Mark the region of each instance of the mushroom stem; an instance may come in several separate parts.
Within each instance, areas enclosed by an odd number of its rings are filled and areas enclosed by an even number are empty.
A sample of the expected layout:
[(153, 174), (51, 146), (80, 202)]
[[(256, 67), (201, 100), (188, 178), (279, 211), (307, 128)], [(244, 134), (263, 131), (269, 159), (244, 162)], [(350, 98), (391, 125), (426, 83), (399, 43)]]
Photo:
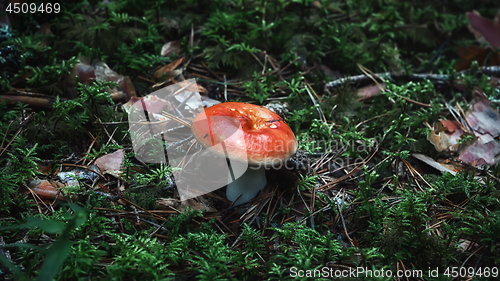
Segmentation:
[[(226, 191), (226, 195), (227, 199), (234, 202), (234, 205), (242, 204), (247, 202), (258, 194), (258, 192), (264, 188), (267, 182), (265, 172), (265, 168), (262, 166), (258, 168), (254, 167), (250, 167), (238, 178), (227, 185)], [(235, 200), (239, 197), (240, 197), (236, 202)]]

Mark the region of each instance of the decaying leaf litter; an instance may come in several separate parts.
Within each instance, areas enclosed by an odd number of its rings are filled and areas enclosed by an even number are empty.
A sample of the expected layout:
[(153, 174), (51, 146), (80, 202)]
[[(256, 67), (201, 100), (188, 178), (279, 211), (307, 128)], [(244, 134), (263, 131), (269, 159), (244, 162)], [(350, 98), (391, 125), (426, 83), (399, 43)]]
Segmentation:
[[(323, 67), (303, 65), (298, 71), (295, 62), (281, 63), (278, 57), (266, 51), (250, 51), (250, 56), (260, 68), (255, 78), (235, 79), (228, 73), (211, 67), (199, 56), (179, 56), (169, 62), (134, 77), (147, 86), (148, 91), (137, 91), (129, 77), (119, 74), (104, 61), (89, 61), (82, 56), (62, 84), (70, 94), (66, 100), (73, 100), (82, 86), (74, 78), (88, 88), (97, 81), (117, 84), (102, 84), (98, 97), (116, 112), (122, 112), (126, 102), (145, 102), (161, 118), (161, 110), (174, 104), (173, 109), (186, 105), (189, 95), (167, 101), (143, 94), (192, 78), (198, 78), (198, 88), (205, 106), (236, 99), (252, 103), (259, 102), (285, 118), (296, 132), (301, 148), (289, 161), (288, 169), (268, 171), (269, 182), (262, 193), (246, 205), (232, 206), (222, 189), (188, 201), (180, 201), (172, 177), (172, 167), (148, 165), (133, 157), (131, 145), (117, 127), (127, 123), (127, 118), (102, 120), (96, 108), (94, 125), (100, 131), (88, 130), (79, 153), (54, 160), (46, 158), (37, 159), (36, 172), (20, 184), (15, 191), (27, 195), (33, 204), (25, 209), (45, 220), (22, 224), (22, 219), (5, 217), (5, 225), (19, 224), (19, 230), (36, 227), (54, 236), (43, 234), (42, 240), (30, 244), (68, 246), (68, 234), (84, 223), (86, 214), (109, 219), (108, 225), (113, 232), (130, 234), (132, 229), (151, 240), (145, 242), (171, 247), (187, 234), (179, 225), (175, 231), (171, 222), (176, 218), (199, 229), (210, 227), (230, 249), (250, 254), (236, 266), (230, 265), (233, 257), (222, 263), (227, 270), (226, 277), (266, 278), (280, 276), (272, 270), (276, 264), (298, 265), (305, 270), (323, 266), (334, 268), (353, 268), (365, 264), (381, 267), (422, 269), (428, 266), (444, 267), (454, 263), (445, 257), (425, 258), (434, 248), (442, 255), (459, 256), (460, 265), (476, 269), (492, 265), (498, 258), (497, 241), (491, 238), (499, 224), (498, 207), (499, 117), (497, 96), (486, 94), (485, 84), (497, 93), (499, 72), (494, 59), (497, 54), (490, 33), (498, 26), (471, 13), (467, 15), (477, 40), (489, 44), (484, 50), (493, 54), (478, 62), (480, 68), (470, 60), (468, 69), (452, 74), (416, 74), (403, 71), (378, 73), (358, 64), (360, 75), (343, 77), (324, 84), (308, 77)], [(206, 273), (199, 261), (211, 259), (191, 241), (184, 247), (189, 257), (176, 261), (172, 255), (162, 261), (173, 277), (195, 278)], [(16, 233), (10, 225), (8, 239), (2, 235), (2, 251), (8, 271), (21, 277), (23, 255), (10, 246), (13, 242), (26, 243), (33, 239), (25, 229)], [(13, 88), (21, 79), (10, 83), (11, 88), (1, 96), (3, 100), (18, 101), (35, 108), (49, 108), (55, 96), (39, 93), (30, 88), (21, 89)], [(12, 154), (16, 138), (34, 122), (29, 109), (23, 109), (21, 118), (11, 122), (4, 134), (0, 154)], [(488, 223), (477, 233), (459, 232), (455, 238), (449, 228), (458, 223), (473, 226), (478, 223), (467, 215), (479, 205), (484, 209), (477, 217)], [(101, 273), (117, 265), (129, 268), (118, 257), (100, 252), (88, 271)], [(119, 238), (108, 231), (91, 239), (93, 248), (112, 251)], [(58, 220), (49, 216), (71, 208), (70, 228), (61, 226), (52, 233), (45, 222)], [(290, 231), (330, 237), (334, 241), (325, 246), (312, 238), (291, 236)], [(177, 40), (162, 46), (161, 56), (181, 53)], [(324, 246), (319, 255), (311, 243), (311, 253), (301, 253), (302, 238)], [(188, 127), (192, 119), (174, 110), (166, 116)], [(369, 119), (361, 119), (360, 111), (376, 105), (380, 107)], [(89, 200), (106, 202), (86, 204), (87, 211), (64, 202), (80, 205)], [(190, 147), (196, 141), (188, 139), (175, 145)], [(305, 120), (310, 134), (298, 134)], [(194, 30), (184, 38), (193, 47)], [(416, 127), (421, 131), (416, 139), (410, 136)], [(315, 262), (301, 263), (300, 257), (309, 257)], [(49, 261), (51, 251), (41, 254)], [(66, 254), (75, 255), (75, 250), (66, 249)], [(307, 106), (298, 109), (297, 100)], [(103, 240), (108, 246), (96, 246)], [(460, 92), (461, 98), (449, 96)], [(290, 276), (290, 269), (285, 269), (285, 276)], [(251, 240), (249, 233), (259, 235)], [(429, 95), (422, 97), (418, 92), (424, 92)], [(213, 261), (212, 267), (222, 261)]]

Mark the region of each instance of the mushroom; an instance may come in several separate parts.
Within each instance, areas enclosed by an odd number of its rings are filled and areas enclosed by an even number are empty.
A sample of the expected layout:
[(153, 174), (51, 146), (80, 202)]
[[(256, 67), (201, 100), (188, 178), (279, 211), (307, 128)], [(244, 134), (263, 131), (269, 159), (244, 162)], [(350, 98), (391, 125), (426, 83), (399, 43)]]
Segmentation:
[[(192, 128), (193, 135), (205, 147), (214, 149), (216, 153), (227, 156), (231, 167), (229, 170), (230, 176), (226, 191), (227, 199), (233, 201), (235, 205), (245, 203), (256, 196), (265, 186), (267, 182), (265, 172), (265, 168), (280, 166), (296, 152), (298, 144), (295, 137), (289, 126), (275, 113), (266, 108), (256, 105), (238, 102), (226, 102), (209, 107), (195, 117)], [(238, 169), (243, 173), (239, 178)]]

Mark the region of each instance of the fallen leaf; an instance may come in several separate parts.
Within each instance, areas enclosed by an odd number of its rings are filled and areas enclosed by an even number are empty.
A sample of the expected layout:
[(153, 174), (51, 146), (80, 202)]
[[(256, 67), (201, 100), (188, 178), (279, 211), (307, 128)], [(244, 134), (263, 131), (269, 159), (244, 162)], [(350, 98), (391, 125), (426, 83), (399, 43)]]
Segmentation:
[[(84, 58), (80, 58), (81, 62), (75, 65), (71, 73), (68, 78), (68, 84), (72, 89), (76, 86), (75, 76), (77, 76), (80, 83), (88, 84), (95, 80), (100, 81), (112, 81), (118, 83), (118, 88), (110, 89), (111, 95), (114, 101), (124, 101), (128, 100), (132, 97), (136, 97), (135, 87), (129, 78), (117, 73), (108, 67), (106, 63), (99, 61), (91, 65), (87, 63), (88, 59)], [(71, 97), (76, 97), (73, 89), (68, 90), (73, 93)], [(116, 94), (116, 92), (122, 92), (125, 94)]]
[(123, 162), (124, 156), (124, 149), (120, 149), (110, 154), (105, 155), (99, 158), (95, 161), (95, 165), (103, 172), (108, 171), (120, 171), (121, 166)]
[(177, 41), (171, 41), (164, 44), (161, 51), (161, 55), (167, 57), (171, 56), (174, 53), (178, 56), (180, 52), (181, 42), (180, 40), (175, 40)]
[(36, 194), (41, 198), (51, 199), (55, 199), (56, 198), (61, 200), (65, 200), (64, 196), (62, 194), (57, 188), (57, 187), (53, 185), (47, 180), (41, 180), (37, 178), (33, 179), (28, 185), (32, 191)]
[(465, 47), (457, 48), (457, 54), (460, 58), (460, 60), (455, 67), (456, 71), (461, 71), (469, 69), (473, 61), (477, 61), (479, 66), (490, 65), (500, 65), (500, 54), (496, 53), (489, 48), (485, 48), (478, 46), (469, 46)]
[(470, 23), (469, 28), (479, 42), (482, 43), (486, 42), (494, 49), (500, 48), (500, 20), (499, 22), (500, 14), (500, 10), (499, 10), (494, 20), (484, 18), (480, 16), (479, 12), (475, 11), (466, 13), (466, 16)]
[[(453, 152), (458, 150), (459, 160), (477, 166), (481, 166), (485, 164), (494, 165), (499, 161), (500, 145), (494, 138), (500, 135), (500, 116), (499, 112), (491, 107), (488, 99), (483, 93), (476, 90), (474, 102), (471, 103), (465, 117), (466, 121), (471, 126), (472, 131), (467, 133), (462, 130), (460, 125), (457, 121), (443, 120), (438, 121), (433, 131), (429, 134), (428, 139), (435, 147), (439, 151), (444, 151)], [(473, 135), (473, 140), (465, 143), (459, 147), (459, 139), (465, 134)]]
[(469, 145), (460, 150), (459, 156), (459, 160), (477, 166), (482, 166), (485, 164), (494, 165), (500, 160), (498, 156), (497, 156), (500, 152), (500, 144), (494, 140), (487, 143), (482, 144), (478, 143), (471, 145)]
[(472, 46), (462, 47), (457, 50), (457, 54), (461, 58), (455, 67), (456, 71), (460, 71), (468, 69), (473, 61), (478, 61), (479, 66), (490, 65), (500, 65), (500, 57), (499, 53), (492, 51), (500, 46), (500, 10), (499, 10), (494, 20), (484, 18), (476, 11), (466, 13), (466, 16), (470, 23), (468, 27), (472, 34), (473, 33), (478, 42), (483, 45), (489, 45), (485, 48), (478, 46)]
[(447, 159), (437, 159), (437, 162), (442, 166), (450, 170), (457, 172), (461, 172), (466, 170), (467, 168), (461, 163)]
[(448, 120), (444, 119), (446, 120), (440, 120), (440, 121), (445, 129), (446, 127), (446, 131), (452, 133), (461, 128), (459, 123), (456, 121), (452, 120)]
[(129, 77), (126, 77), (118, 83), (119, 85), (119, 89), (123, 90), (126, 94), (127, 96), (127, 100), (128, 100), (133, 97), (137, 97), (137, 96), (134, 85)]
[(474, 249), (480, 246), (476, 243), (471, 241), (472, 240), (463, 240), (458, 243), (454, 244), (450, 244), (451, 247), (456, 247), (459, 251), (464, 252), (468, 250)]
[(165, 81), (171, 80), (172, 79), (181, 73), (179, 73), (174, 71), (183, 61), (185, 58), (185, 56), (174, 61), (169, 64), (162, 67), (155, 72), (154, 76), (155, 80), (159, 81), (165, 74)]
[[(368, 98), (370, 97), (379, 95), (382, 91), (386, 89), (385, 83), (379, 83), (378, 85), (376, 84), (369, 85), (358, 89), (357, 92), (358, 97), (363, 98)], [(380, 88), (379, 86), (380, 84)]]
[(159, 209), (176, 210), (181, 212), (185, 212), (188, 205), (191, 209), (209, 212), (216, 212), (217, 210), (209, 205), (209, 201), (203, 197), (198, 197), (196, 198), (190, 199), (182, 201), (176, 199), (170, 198), (161, 198), (156, 201), (156, 205), (157, 205)]
[(444, 173), (447, 172), (451, 173), (451, 174), (455, 175), (457, 171), (455, 171), (451, 169), (448, 167), (446, 167), (440, 163), (436, 161), (430, 157), (422, 154), (413, 153), (412, 156), (417, 159), (438, 170)]
[(445, 120), (441, 120), (437, 122), (433, 131), (431, 131), (427, 138), (434, 146), (437, 151), (444, 151), (453, 152), (457, 151), (459, 144), (459, 140), (464, 131), (460, 128), (460, 124), (456, 121)]
[(208, 94), (208, 90), (204, 87), (198, 84), (197, 83), (198, 90), (200, 94)]
[(52, 164), (44, 165), (40, 163), (37, 163), (38, 169), (39, 172), (46, 175), (50, 175), (52, 171)]
[(76, 64), (74, 68), (73, 68), (76, 75), (81, 83), (86, 83), (91, 79), (96, 79), (95, 70), (94, 66), (86, 64), (82, 62), (77, 64)]
[(476, 102), (470, 106), (466, 114), (466, 119), (470, 125), (473, 130), (482, 134), (488, 133), (493, 137), (500, 135), (500, 115), (498, 111), (494, 109), (490, 106), (490, 102), (486, 96), (480, 92), (476, 90)]

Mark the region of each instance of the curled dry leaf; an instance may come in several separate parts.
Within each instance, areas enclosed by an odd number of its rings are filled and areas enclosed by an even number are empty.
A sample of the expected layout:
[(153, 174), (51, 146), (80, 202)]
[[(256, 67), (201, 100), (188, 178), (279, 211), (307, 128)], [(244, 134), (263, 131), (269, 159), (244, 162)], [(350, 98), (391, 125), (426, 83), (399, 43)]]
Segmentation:
[(385, 83), (379, 83), (378, 85), (376, 84), (369, 85), (358, 89), (357, 92), (358, 97), (362, 99), (365, 98), (367, 98), (378, 95), (384, 90), (386, 89), (386, 87)]
[(483, 134), (487, 133), (494, 137), (500, 135), (500, 116), (499, 112), (491, 107), (488, 98), (481, 93), (476, 90), (476, 102), (470, 106), (468, 111), (466, 115), (467, 120), (473, 130)]
[(459, 154), (459, 160), (477, 166), (481, 166), (485, 164), (493, 165), (499, 162), (499, 157), (497, 156), (500, 152), (500, 144), (494, 140), (486, 143), (476, 143), (472, 145), (468, 145), (461, 150)]
[(170, 56), (174, 53), (177, 55), (179, 55), (180, 51), (181, 43), (180, 39), (175, 41), (171, 41), (164, 44), (161, 51), (161, 55), (166, 57)]
[(64, 196), (62, 194), (57, 188), (58, 187), (53, 185), (47, 180), (41, 180), (37, 178), (33, 179), (28, 185), (32, 191), (36, 194), (41, 198), (48, 199), (54, 199), (56, 198), (61, 200), (65, 200)]
[(488, 48), (484, 48), (479, 46), (466, 46), (464, 47), (459, 47), (457, 50), (457, 54), (460, 58), (460, 60), (454, 68), (458, 71), (462, 71), (470, 68), (472, 62), (477, 61), (479, 66), (488, 65), (500, 65), (500, 54), (492, 52), (492, 50)]
[(124, 159), (124, 149), (120, 149), (114, 152), (103, 156), (99, 158), (95, 161), (95, 165), (103, 172), (110, 171), (117, 173), (115, 174), (120, 174), (120, 169)]
[(456, 121), (445, 120), (441, 120), (436, 123), (434, 130), (428, 135), (427, 139), (433, 144), (437, 151), (444, 151), (453, 152), (457, 151), (459, 144), (458, 140), (459, 140), (464, 131), (460, 128), (460, 124)]
[(500, 47), (500, 24), (499, 20), (500, 16), (500, 9), (494, 20), (484, 18), (476, 11), (466, 13), (466, 16), (470, 23), (468, 27), (472, 34), (473, 33), (477, 41), (482, 45), (487, 45), (486, 49), (481, 46), (467, 46), (458, 48), (457, 53), (460, 58), (460, 60), (454, 68), (458, 71), (462, 71), (468, 69), (473, 61), (478, 61), (479, 66), (488, 65), (500, 65), (500, 54), (491, 50)]
[[(76, 86), (76, 82), (73, 77), (78, 76), (79, 82), (86, 84), (90, 83), (94, 80), (101, 81), (112, 81), (118, 84), (118, 89), (111, 89), (111, 97), (115, 102), (128, 100), (132, 97), (137, 97), (135, 88), (131, 81), (128, 77), (119, 74), (114, 71), (105, 63), (100, 61), (96, 62), (91, 65), (84, 61), (88, 61), (86, 58), (81, 58), (82, 62), (75, 65), (70, 76), (68, 78), (68, 85), (73, 88)], [(76, 97), (75, 92), (71, 96)], [(74, 89), (69, 90), (74, 92)]]
[(208, 94), (208, 90), (204, 87), (198, 84), (197, 83), (198, 90), (200, 94)]
[(185, 212), (188, 205), (191, 209), (210, 212), (214, 212), (218, 211), (215, 208), (211, 207), (208, 200), (202, 197), (198, 197), (196, 198), (190, 199), (182, 201), (176, 199), (170, 198), (161, 198), (156, 201), (156, 205), (157, 205), (159, 209), (173, 210), (177, 210), (181, 212)]
[[(464, 132), (457, 121), (443, 120), (438, 121), (434, 129), (429, 135), (428, 139), (435, 147), (439, 151), (458, 152), (458, 159), (464, 162), (477, 166), (481, 166), (485, 164), (493, 165), (499, 162), (500, 144), (493, 138), (500, 135), (500, 115), (497, 110), (492, 108), (489, 101), (486, 96), (478, 91), (476, 91), (476, 97), (474, 102), (470, 106), (465, 117), (473, 132)], [(465, 134), (472, 135), (473, 139), (459, 146), (459, 139)]]
[(466, 13), (466, 16), (470, 23), (469, 29), (475, 36), (479, 43), (487, 43), (494, 49), (500, 48), (500, 9), (496, 16), (493, 20), (481, 17), (479, 12), (475, 11)]
[(175, 70), (183, 61), (185, 57), (183, 57), (174, 61), (169, 64), (162, 67), (155, 72), (154, 77), (156, 81), (160, 81), (165, 74), (165, 80), (163, 81), (169, 81), (179, 75), (183, 71), (179, 70), (175, 71)]

